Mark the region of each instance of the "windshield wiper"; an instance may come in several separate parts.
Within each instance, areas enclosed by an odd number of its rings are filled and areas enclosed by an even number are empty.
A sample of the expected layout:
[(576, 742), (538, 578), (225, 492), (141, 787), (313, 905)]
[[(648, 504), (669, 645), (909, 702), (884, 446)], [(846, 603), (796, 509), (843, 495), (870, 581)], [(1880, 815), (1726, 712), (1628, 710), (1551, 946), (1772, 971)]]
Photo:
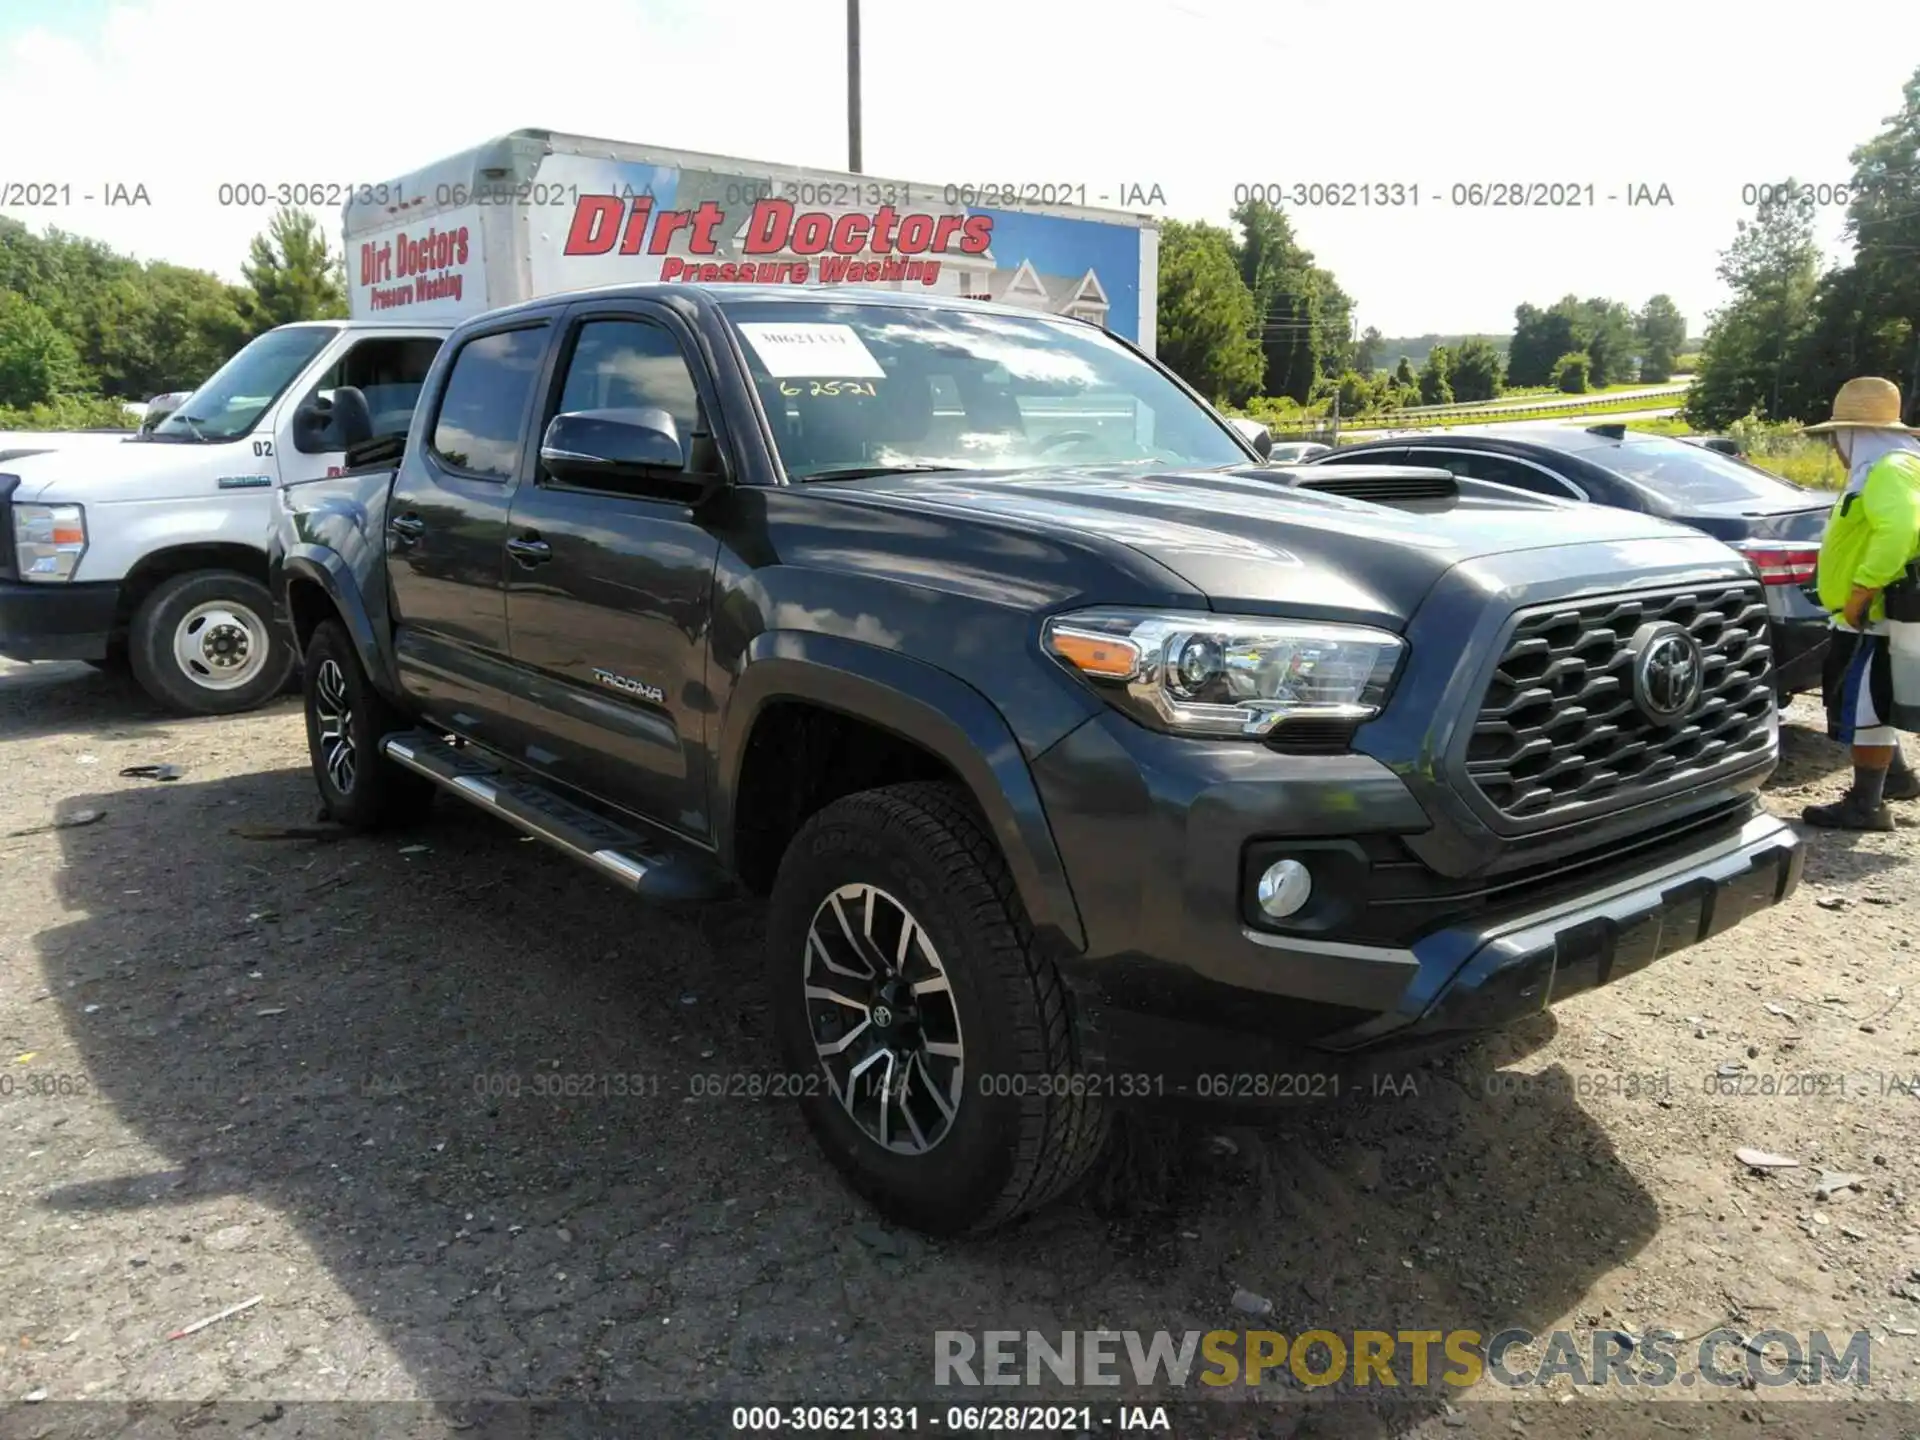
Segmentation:
[(847, 480), (888, 475), (939, 472), (962, 472), (966, 467), (937, 464), (910, 463), (908, 464), (853, 466), (827, 469), (810, 473), (797, 477), (803, 483), (824, 480)]
[(204, 417), (197, 418), (176, 412), (179, 418), (190, 430), (195, 439), (203, 443), (209, 443), (208, 438), (198, 427), (204, 422)]

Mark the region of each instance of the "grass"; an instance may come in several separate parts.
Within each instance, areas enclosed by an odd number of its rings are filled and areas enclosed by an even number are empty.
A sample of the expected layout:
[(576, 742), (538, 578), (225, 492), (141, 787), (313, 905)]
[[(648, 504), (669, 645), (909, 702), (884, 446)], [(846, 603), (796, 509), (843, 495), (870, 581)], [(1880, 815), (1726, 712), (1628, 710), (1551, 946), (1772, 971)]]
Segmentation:
[[(1495, 404), (1514, 401), (1548, 399), (1563, 395), (1555, 386), (1537, 386), (1504, 390), (1499, 400), (1485, 403)], [(1618, 383), (1594, 389), (1586, 393), (1604, 395), (1619, 392), (1641, 392), (1677, 385), (1684, 389), (1685, 382), (1660, 381), (1637, 381)], [(1566, 398), (1581, 398), (1575, 395)]]

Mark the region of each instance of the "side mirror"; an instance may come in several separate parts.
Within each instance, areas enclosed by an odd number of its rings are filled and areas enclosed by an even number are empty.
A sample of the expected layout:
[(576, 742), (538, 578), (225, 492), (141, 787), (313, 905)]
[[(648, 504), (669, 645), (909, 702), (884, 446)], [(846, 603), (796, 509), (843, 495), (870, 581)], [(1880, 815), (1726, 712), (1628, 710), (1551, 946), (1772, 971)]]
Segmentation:
[(1250, 418), (1233, 418), (1230, 423), (1252, 447), (1263, 461), (1270, 458), (1273, 446), (1272, 434), (1264, 423)]
[(671, 415), (657, 406), (632, 409), (594, 410), (559, 414), (550, 423), (541, 442), (540, 459), (545, 469), (560, 481), (592, 488), (664, 488), (704, 496), (717, 481), (716, 475), (687, 471), (688, 452)]
[(143, 433), (150, 433), (169, 415), (179, 408), (187, 396), (180, 391), (153, 396), (148, 403), (146, 412), (141, 421), (139, 429)]

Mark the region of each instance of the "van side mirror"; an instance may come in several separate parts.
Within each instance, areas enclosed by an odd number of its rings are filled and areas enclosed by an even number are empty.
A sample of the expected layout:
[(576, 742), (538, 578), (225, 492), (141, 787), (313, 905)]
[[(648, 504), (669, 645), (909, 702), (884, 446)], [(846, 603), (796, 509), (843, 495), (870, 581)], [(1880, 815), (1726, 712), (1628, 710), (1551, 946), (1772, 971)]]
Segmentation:
[(688, 450), (670, 413), (657, 407), (566, 412), (552, 418), (541, 442), (540, 459), (547, 472), (564, 483), (599, 489), (632, 489), (658, 493), (663, 490), (693, 500), (703, 499), (719, 483), (717, 474), (688, 471)]
[(186, 392), (171, 392), (154, 396), (150, 399), (139, 427), (140, 433), (149, 434), (169, 415), (179, 408), (187, 397)]
[(1263, 461), (1270, 458), (1273, 446), (1273, 441), (1271, 433), (1265, 424), (1250, 418), (1236, 417), (1229, 422), (1253, 448)]

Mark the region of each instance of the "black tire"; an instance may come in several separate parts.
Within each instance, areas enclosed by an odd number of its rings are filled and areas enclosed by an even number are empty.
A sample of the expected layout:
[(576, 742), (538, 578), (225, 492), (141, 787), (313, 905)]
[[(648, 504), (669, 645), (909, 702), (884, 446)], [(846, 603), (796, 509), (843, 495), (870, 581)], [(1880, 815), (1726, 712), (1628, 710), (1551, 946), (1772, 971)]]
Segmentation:
[[(1106, 1107), (1080, 1083), (1068, 995), (1056, 968), (1039, 946), (1000, 851), (961, 790), (915, 782), (862, 792), (830, 805), (806, 822), (785, 853), (773, 889), (766, 930), (774, 1019), (792, 1090), (819, 1144), (852, 1186), (887, 1216), (934, 1235), (988, 1231), (1053, 1200), (1079, 1180), (1097, 1157), (1108, 1133)], [(894, 944), (900, 929), (874, 924), (882, 939), (866, 952), (853, 945), (841, 957), (912, 948), (908, 979), (944, 969), (952, 1003), (928, 997), (912, 1030), (929, 1039), (958, 1024), (960, 1075), (953, 1076), (949, 1061), (919, 1056), (921, 1126), (908, 1137), (934, 1142), (915, 1155), (885, 1149), (839, 1099), (817, 1045), (807, 992), (811, 929), (817, 913), (835, 923), (828, 899), (849, 886), (869, 886), (904, 909), (933, 951)], [(836, 1028), (872, 1028), (885, 996), (868, 992), (864, 1023), (852, 1019), (860, 1011), (817, 1001), (829, 1043), (844, 1036)], [(911, 1062), (890, 1130), (898, 1131), (914, 1094)], [(928, 1089), (959, 1095), (936, 1139), (941, 1117)], [(914, 1047), (890, 1049), (895, 1059)]]
[[(130, 628), (128, 651), (134, 677), (149, 695), (174, 712), (190, 715), (224, 715), (256, 709), (281, 693), (293, 665), (292, 651), (273, 625), (271, 596), (263, 584), (232, 570), (202, 570), (175, 575), (157, 585), (136, 608)], [(180, 658), (184, 648), (196, 656), (191, 664)], [(231, 667), (236, 683), (229, 683), (221, 672)]]
[[(374, 830), (416, 822), (430, 809), (435, 788), (431, 781), (394, 763), (378, 750), (381, 737), (409, 727), (409, 721), (372, 684), (344, 627), (336, 621), (325, 621), (318, 625), (305, 646), (302, 680), (303, 706), (312, 767), (324, 809), (330, 819), (355, 829)], [(342, 698), (346, 712), (344, 726), (337, 722)]]

